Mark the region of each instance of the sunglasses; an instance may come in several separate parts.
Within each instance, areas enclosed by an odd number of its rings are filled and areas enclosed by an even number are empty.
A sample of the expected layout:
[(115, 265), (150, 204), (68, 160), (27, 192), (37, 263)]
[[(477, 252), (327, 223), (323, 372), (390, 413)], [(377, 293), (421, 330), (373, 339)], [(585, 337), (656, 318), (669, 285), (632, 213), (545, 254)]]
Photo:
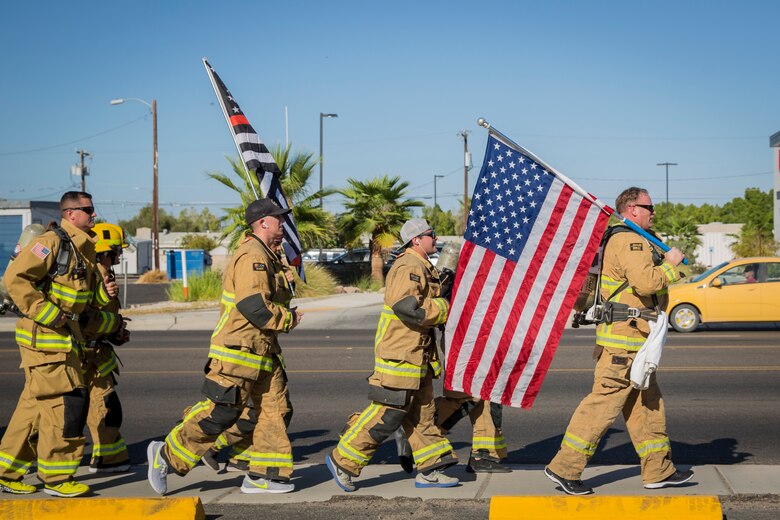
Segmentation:
[(437, 237), (437, 235), (435, 231), (433, 230), (430, 231), (419, 235), (420, 237), (427, 236), (433, 238), (431, 239), (436, 239)]
[(88, 214), (88, 215), (92, 215), (95, 211), (95, 210), (94, 206), (89, 206), (85, 207), (77, 207), (65, 208), (65, 210), (74, 210), (72, 211), (78, 210), (82, 211)]
[(632, 206), (644, 208), (645, 209), (652, 213), (654, 213), (655, 212), (653, 204), (648, 205), (642, 204), (635, 204)]

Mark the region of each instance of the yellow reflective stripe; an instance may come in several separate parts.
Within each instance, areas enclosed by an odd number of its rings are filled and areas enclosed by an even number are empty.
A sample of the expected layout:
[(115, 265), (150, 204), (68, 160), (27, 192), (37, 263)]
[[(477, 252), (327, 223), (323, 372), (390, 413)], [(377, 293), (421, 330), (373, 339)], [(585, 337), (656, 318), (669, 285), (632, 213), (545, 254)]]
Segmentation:
[(58, 319), (59, 315), (59, 308), (52, 303), (47, 301), (44, 304), (41, 310), (38, 314), (33, 320), (45, 326), (51, 325), (53, 323)]
[(118, 366), (116, 355), (112, 351), (111, 357), (109, 360), (102, 364), (97, 367), (98, 372), (100, 376), (105, 376), (115, 370)]
[(640, 458), (645, 457), (652, 453), (671, 450), (670, 441), (668, 437), (646, 441), (640, 444), (635, 447), (636, 451)]
[(68, 302), (73, 304), (80, 303), (90, 303), (93, 294), (91, 290), (83, 291), (79, 291), (55, 282), (52, 282), (49, 294), (52, 296), (56, 296), (59, 300)]
[(95, 296), (95, 301), (97, 305), (101, 307), (107, 304), (112, 299), (107, 292), (105, 287), (103, 283), (99, 283), (97, 292)]
[(251, 458), (245, 454), (248, 452), (248, 448), (239, 448), (235, 446), (232, 446), (229, 455), (231, 459), (235, 459), (237, 460), (249, 462)]
[(105, 334), (111, 332), (115, 328), (118, 317), (118, 315), (111, 312), (99, 311), (100, 320), (100, 324), (97, 332), (100, 334)]
[(278, 453), (265, 453), (250, 451), (246, 450), (244, 454), (249, 456), (249, 461), (251, 466), (280, 467), (286, 467), (293, 468), (293, 458), (292, 454)]
[[(54, 333), (47, 333), (37, 332), (35, 339), (35, 348), (43, 350), (62, 351), (70, 351), (73, 344), (70, 336), (65, 336)], [(15, 331), (15, 339), (18, 344), (33, 347), (32, 335), (30, 332), (17, 328)]]
[(597, 445), (593, 443), (590, 443), (576, 436), (567, 430), (562, 441), (562, 446), (568, 447), (587, 456), (592, 456), (595, 452)]
[(121, 437), (117, 442), (110, 444), (97, 444), (97, 443), (93, 445), (92, 454), (94, 456), (107, 456), (116, 455), (123, 452), (127, 450), (126, 444)]
[(507, 443), (503, 435), (498, 437), (474, 437), (472, 440), (472, 451), (476, 451), (480, 449), (500, 449), (507, 448)]
[(432, 368), (434, 377), (438, 377), (441, 375), (442, 369), (441, 363), (438, 361), (431, 361), (430, 364)]
[(393, 361), (385, 360), (375, 356), (375, 372), (382, 373), (399, 377), (420, 378), (424, 377), (427, 370), (427, 366), (420, 366), (401, 361)]
[(413, 456), (415, 461), (418, 465), (436, 456), (442, 455), (452, 451), (452, 448), (448, 440), (444, 439), (442, 441), (420, 449), (413, 452)]
[(224, 305), (233, 305), (235, 302), (235, 294), (229, 292), (225, 290), (223, 290), (221, 298), (220, 303)]
[(4, 452), (0, 452), (0, 468), (4, 468), (12, 472), (24, 475), (32, 465), (32, 461), (23, 461), (15, 458), (9, 454)]
[(65, 461), (46, 461), (39, 458), (37, 462), (39, 472), (48, 475), (70, 475), (75, 474), (80, 464), (81, 460)]
[(218, 335), (218, 334), (222, 329), (227, 321), (230, 313), (233, 308), (235, 308), (235, 294), (227, 292), (223, 290), (220, 302), (224, 307), (224, 311), (221, 315), (212, 335), (212, 338)]
[(366, 423), (373, 419), (381, 409), (380, 405), (372, 404), (362, 412), (355, 424), (341, 437), (336, 450), (343, 456), (361, 466), (366, 466), (371, 458), (355, 449), (350, 444), (364, 427)]
[(207, 400), (196, 403), (185, 416), (180, 424), (173, 428), (165, 440), (166, 444), (170, 449), (173, 455), (180, 459), (190, 468), (194, 467), (201, 458), (187, 449), (180, 443), (177, 437), (177, 433), (183, 428), (187, 421), (203, 411), (209, 408), (211, 402)]
[(596, 343), (603, 346), (623, 349), (629, 351), (637, 351), (641, 348), (645, 341), (645, 338), (641, 337), (637, 338), (613, 333), (613, 324), (601, 324), (597, 327), (596, 334)]
[(448, 317), (449, 305), (447, 301), (443, 298), (433, 298), (433, 302), (439, 307), (439, 313), (436, 320), (435, 324), (437, 325), (442, 324), (446, 322)]
[(224, 434), (220, 434), (216, 440), (213, 446), (214, 451), (219, 451), (229, 445), (226, 438)]
[(677, 273), (674, 267), (670, 264), (665, 261), (658, 267), (661, 270), (669, 282), (675, 282), (678, 278)]
[(273, 372), (273, 359), (270, 357), (260, 356), (249, 352), (245, 352), (217, 345), (211, 344), (208, 357), (220, 360), (224, 362), (266, 371)]
[(290, 328), (292, 324), (292, 313), (288, 310), (284, 308), (282, 310), (284, 313), (284, 320), (282, 330), (285, 332), (289, 332)]

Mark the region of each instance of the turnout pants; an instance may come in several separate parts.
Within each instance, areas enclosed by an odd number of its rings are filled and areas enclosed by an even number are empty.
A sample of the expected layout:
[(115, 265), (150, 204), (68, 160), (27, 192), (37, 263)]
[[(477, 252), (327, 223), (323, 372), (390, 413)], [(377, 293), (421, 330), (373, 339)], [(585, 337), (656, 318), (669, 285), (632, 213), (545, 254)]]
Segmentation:
[(10, 420), (0, 444), (0, 478), (13, 481), (20, 481), (37, 458), (38, 477), (44, 484), (55, 485), (73, 478), (81, 461), (85, 440), (83, 435), (88, 403), (87, 391), (84, 386), (77, 352), (73, 350), (65, 355), (65, 360), (25, 368), (25, 384), (15, 410)]
[(437, 410), (436, 423), (446, 435), (462, 418), (468, 416), (472, 426), (472, 455), (490, 459), (497, 462), (507, 457), (507, 444), (501, 428), (502, 408), (500, 404), (493, 403), (476, 398), (464, 393), (445, 389), (442, 397), (436, 398), (436, 406)]
[(115, 380), (112, 372), (104, 376), (99, 376), (94, 366), (88, 366), (85, 377), (89, 393), (89, 408), (87, 418), (87, 424), (93, 444), (91, 462), (92, 467), (103, 468), (128, 464), (129, 456), (127, 448), (119, 430), (122, 423), (122, 411), (121, 404), (115, 389)]
[(654, 373), (647, 390), (642, 391), (632, 388), (630, 381), (630, 369), (636, 353), (616, 348), (604, 347), (599, 357), (595, 370), (594, 383), (591, 393), (583, 399), (575, 411), (564, 435), (560, 450), (549, 465), (550, 470), (566, 479), (579, 480), (589, 459), (593, 456), (600, 440), (621, 413), (625, 420), (627, 429), (640, 460), (643, 483), (654, 483), (666, 479), (676, 471), (671, 459), (671, 446), (666, 431), (665, 413), (663, 399)]
[(403, 426), (413, 453), (413, 457), (418, 471), (426, 471), (448, 467), (457, 463), (457, 458), (448, 440), (443, 437), (441, 430), (435, 423), (435, 407), (431, 371), (428, 371), (419, 390), (408, 390), (405, 406), (392, 406), (373, 401), (363, 412), (354, 414), (350, 418), (342, 433), (338, 444), (331, 454), (332, 460), (343, 470), (356, 477), (369, 462), (378, 448), (399, 426)]
[[(252, 434), (252, 446), (242, 453), (249, 462), (249, 472), (250, 476), (286, 481), (291, 477), (293, 470), (293, 460), (291, 444), (287, 435), (285, 418), (291, 415), (292, 409), (290, 404), (285, 372), (278, 357), (274, 355), (272, 371), (258, 370), (256, 379), (244, 379), (219, 373), (219, 361), (211, 361), (212, 370), (207, 377), (207, 381), (232, 382), (235, 386), (222, 388), (226, 392), (221, 396), (210, 395), (208, 399), (195, 404), (186, 412), (182, 422), (173, 429), (166, 438), (163, 454), (170, 466), (177, 474), (184, 475), (196, 465), (204, 453), (216, 443), (221, 434), (238, 423), (243, 411), (248, 410), (246, 403), (251, 399), (258, 414), (257, 425)], [(237, 439), (249, 433), (232, 430)]]

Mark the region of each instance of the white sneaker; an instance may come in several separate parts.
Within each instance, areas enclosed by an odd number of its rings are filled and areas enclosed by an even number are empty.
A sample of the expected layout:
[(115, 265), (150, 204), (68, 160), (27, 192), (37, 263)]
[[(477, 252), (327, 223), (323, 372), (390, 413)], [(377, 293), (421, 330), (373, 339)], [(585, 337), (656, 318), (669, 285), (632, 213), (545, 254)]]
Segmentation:
[(459, 479), (445, 475), (441, 470), (433, 470), (426, 475), (421, 472), (418, 473), (415, 479), (415, 487), (420, 488), (429, 488), (433, 487), (440, 488), (457, 486), (459, 483)]
[(168, 465), (161, 455), (161, 451), (165, 444), (163, 441), (151, 441), (147, 448), (148, 472), (148, 482), (157, 494), (164, 495), (167, 491), (167, 481)]
[(295, 488), (294, 484), (286, 482), (275, 481), (262, 478), (253, 479), (248, 475), (246, 475), (242, 483), (240, 490), (244, 493), (268, 493), (279, 494), (292, 492)]

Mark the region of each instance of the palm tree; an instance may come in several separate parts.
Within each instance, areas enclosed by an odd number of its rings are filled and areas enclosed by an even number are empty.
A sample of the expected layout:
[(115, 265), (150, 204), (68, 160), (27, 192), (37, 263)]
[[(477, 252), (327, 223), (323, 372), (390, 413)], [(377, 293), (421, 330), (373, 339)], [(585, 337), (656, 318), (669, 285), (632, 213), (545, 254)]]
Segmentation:
[[(278, 145), (270, 151), (280, 171), (280, 182), (292, 212), (304, 250), (318, 244), (330, 242), (335, 234), (335, 220), (333, 216), (319, 207), (319, 199), (335, 193), (333, 189), (311, 192), (307, 186), (317, 163), (313, 158), (313, 154), (301, 152), (292, 153), (292, 144), (285, 147)], [(224, 218), (227, 224), (223, 229), (222, 238), (230, 237), (230, 249), (234, 250), (249, 229), (244, 222), (244, 209), (255, 197), (255, 192), (261, 193), (256, 177), (252, 175), (252, 186), (245, 173), (243, 163), (226, 156), (234, 173), (241, 181), (237, 184), (230, 176), (217, 172), (210, 172), (206, 175), (240, 194), (241, 206), (225, 208), (226, 214)]]
[(371, 252), (372, 280), (382, 283), (383, 279), (382, 267), (383, 265), (382, 250), (392, 245), (398, 236), (401, 226), (411, 215), (411, 208), (424, 206), (421, 201), (406, 199), (406, 190), (409, 186), (409, 182), (401, 182), (399, 176), (390, 178), (386, 175), (365, 181), (359, 181), (355, 179), (348, 179), (349, 187), (339, 191), (347, 200), (345, 204), (346, 212), (339, 217), (339, 227), (351, 247), (359, 245), (363, 235), (370, 235), (369, 246)]

